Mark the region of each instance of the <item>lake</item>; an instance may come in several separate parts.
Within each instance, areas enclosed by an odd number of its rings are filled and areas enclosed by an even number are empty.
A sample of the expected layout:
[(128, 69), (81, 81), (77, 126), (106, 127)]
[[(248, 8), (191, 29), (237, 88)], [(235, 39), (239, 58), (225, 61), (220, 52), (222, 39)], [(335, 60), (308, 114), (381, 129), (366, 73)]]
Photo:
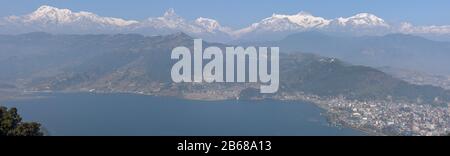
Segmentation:
[(353, 129), (330, 126), (322, 115), (323, 110), (310, 103), (302, 102), (265, 100), (259, 101), (239, 101), (235, 100), (217, 101), (200, 101), (179, 99), (170, 97), (159, 97), (129, 94), (105, 94), (83, 93), (48, 93), (39, 95), (47, 98), (3, 101), (2, 105), (10, 107), (17, 107), (24, 120), (40, 122), (49, 133), (56, 136), (89, 135), (115, 136), (119, 135), (134, 136), (138, 135), (153, 136), (188, 136), (192, 135), (197, 136), (227, 136), (231, 135), (244, 136), (275, 136), (348, 135), (364, 135), (364, 133)]

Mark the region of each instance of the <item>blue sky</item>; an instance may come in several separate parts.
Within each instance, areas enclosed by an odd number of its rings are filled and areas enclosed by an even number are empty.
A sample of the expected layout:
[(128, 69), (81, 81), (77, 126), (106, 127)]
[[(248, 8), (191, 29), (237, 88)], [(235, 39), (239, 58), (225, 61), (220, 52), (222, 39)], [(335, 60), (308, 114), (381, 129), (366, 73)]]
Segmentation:
[(372, 13), (390, 22), (410, 22), (417, 25), (450, 25), (450, 1), (446, 0), (434, 0), (432, 1), (420, 0), (332, 0), (248, 0), (0, 0), (0, 16), (19, 15), (28, 13), (45, 4), (61, 8), (68, 8), (75, 11), (80, 11), (80, 10), (93, 12), (102, 16), (108, 16), (139, 20), (162, 15), (169, 8), (174, 8), (177, 13), (187, 19), (194, 19), (201, 16), (219, 20), (221, 24), (237, 28), (246, 26), (261, 19), (272, 15), (272, 13), (293, 14), (302, 11), (310, 12), (314, 15), (328, 18), (345, 17), (353, 15), (357, 13), (364, 12)]

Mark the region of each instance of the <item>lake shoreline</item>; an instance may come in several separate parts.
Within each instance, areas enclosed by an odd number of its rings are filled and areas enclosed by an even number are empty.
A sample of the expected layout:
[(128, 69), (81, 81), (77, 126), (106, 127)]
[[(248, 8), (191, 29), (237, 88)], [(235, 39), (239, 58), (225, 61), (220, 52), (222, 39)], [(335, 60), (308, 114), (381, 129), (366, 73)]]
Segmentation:
[[(101, 95), (126, 94), (124, 95), (138, 95), (154, 97), (171, 98), (173, 98), (181, 100), (187, 100), (195, 102), (196, 101), (207, 102), (230, 101), (241, 101), (243, 100), (235, 99), (222, 99), (216, 100), (208, 99), (188, 98), (182, 97), (166, 96), (150, 95), (131, 93), (128, 92), (124, 93), (110, 93), (94, 92), (72, 91), (34, 91), (32, 92), (25, 92), (27, 96), (25, 97), (18, 97), (10, 99), (7, 101), (14, 100), (20, 100), (18, 101), (25, 100), (40, 99), (47, 98), (51, 98), (48, 96), (36, 96), (36, 94), (79, 94), (77, 93), (84, 94), (89, 94), (89, 93)], [(327, 110), (318, 104), (312, 102), (301, 100), (290, 100), (272, 99), (268, 99), (270, 100), (284, 102), (288, 101), (296, 103), (298, 102), (309, 103), (322, 110), (324, 114), (320, 113), (320, 116), (327, 118), (327, 120), (328, 126), (332, 126), (338, 128), (348, 128), (361, 132), (365, 135), (382, 135), (384, 134), (380, 134), (374, 133), (369, 130), (343, 125), (339, 126), (332, 122), (330, 122), (329, 115), (327, 115)], [(247, 101), (261, 101), (259, 100), (244, 100)], [(29, 95), (33, 95), (34, 96), (29, 96)]]

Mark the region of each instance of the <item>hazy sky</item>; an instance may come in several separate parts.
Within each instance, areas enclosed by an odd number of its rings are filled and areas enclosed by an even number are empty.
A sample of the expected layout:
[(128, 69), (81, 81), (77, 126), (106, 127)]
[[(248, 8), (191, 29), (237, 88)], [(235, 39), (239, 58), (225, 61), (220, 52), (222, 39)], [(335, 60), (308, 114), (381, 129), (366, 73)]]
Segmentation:
[(313, 15), (327, 18), (346, 17), (362, 12), (372, 13), (390, 22), (410, 22), (417, 25), (450, 25), (450, 0), (444, 0), (357, 0), (254, 0), (0, 0), (0, 16), (19, 15), (25, 14), (33, 11), (38, 7), (45, 4), (61, 8), (68, 8), (75, 11), (86, 11), (93, 12), (102, 16), (108, 16), (139, 20), (151, 17), (161, 16), (167, 8), (174, 8), (177, 13), (187, 19), (194, 19), (201, 16), (219, 20), (221, 24), (237, 28), (246, 26), (263, 18), (270, 16), (274, 13), (287, 14), (293, 14), (302, 11), (310, 12)]

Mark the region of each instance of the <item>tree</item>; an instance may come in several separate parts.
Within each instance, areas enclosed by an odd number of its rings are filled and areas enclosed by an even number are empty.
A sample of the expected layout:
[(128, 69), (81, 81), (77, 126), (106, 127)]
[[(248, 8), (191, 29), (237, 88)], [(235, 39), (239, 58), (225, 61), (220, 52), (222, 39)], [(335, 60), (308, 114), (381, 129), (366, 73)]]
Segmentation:
[(0, 106), (0, 136), (42, 136), (43, 134), (40, 124), (35, 122), (22, 122), (22, 119), (18, 113), (17, 109), (15, 108), (10, 108), (9, 111), (7, 107)]

